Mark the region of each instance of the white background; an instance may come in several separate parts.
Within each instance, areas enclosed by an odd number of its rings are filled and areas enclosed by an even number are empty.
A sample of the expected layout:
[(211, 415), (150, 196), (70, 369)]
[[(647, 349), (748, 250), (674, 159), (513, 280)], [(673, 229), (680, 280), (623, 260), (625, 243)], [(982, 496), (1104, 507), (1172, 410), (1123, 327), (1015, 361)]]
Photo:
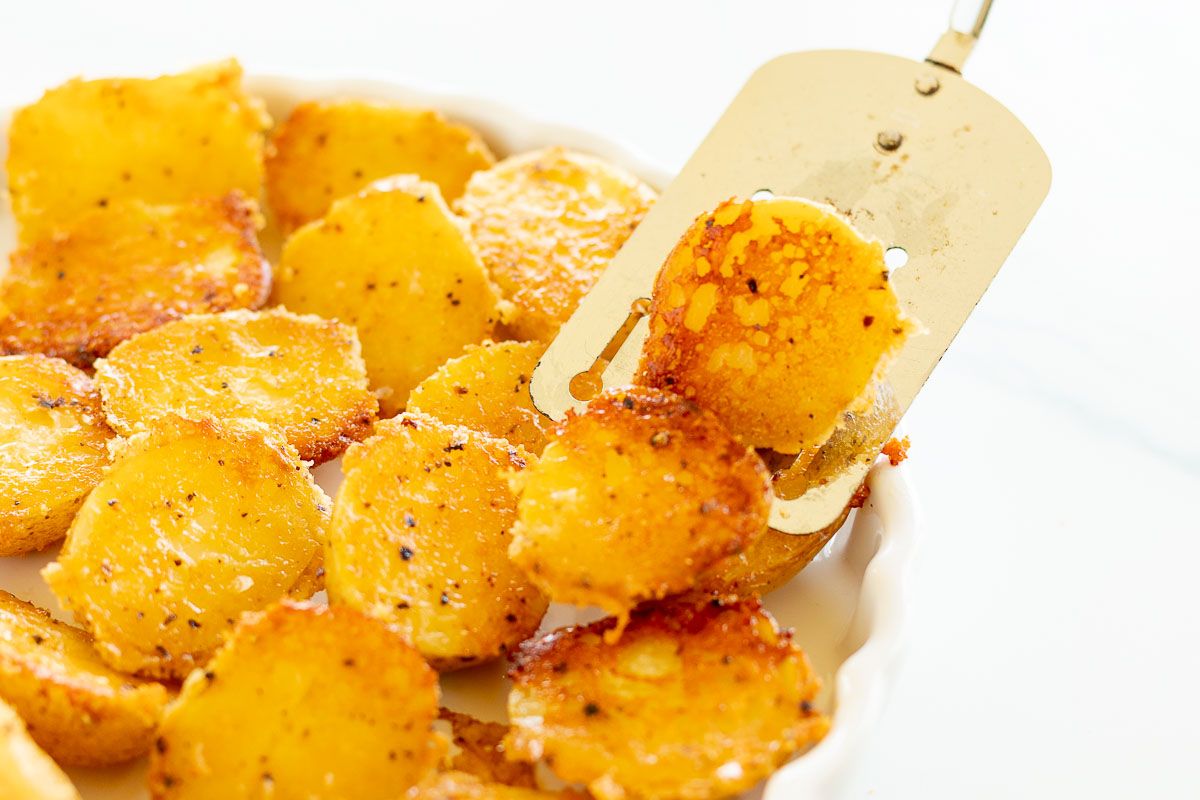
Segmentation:
[[(998, 0), (983, 40), (968, 66), (966, 77), (1007, 104), (1039, 138), (1054, 164), (1054, 185), (1046, 205), (905, 420), (914, 440), (911, 467), (925, 510), (908, 659), (891, 706), (860, 773), (863, 798), (1167, 798), (1200, 796), (1200, 533), (1196, 507), (1200, 497), (1200, 333), (1197, 324), (1200, 270), (1195, 233), (1200, 224), (1200, 16), (1188, 2)], [(782, 51), (824, 48), (878, 49), (920, 59), (944, 28), (951, 0), (883, 0), (508, 2), (257, 3), (253, 2), (0, 2), (0, 106), (29, 101), (42, 89), (74, 75), (154, 74), (234, 54), (251, 70), (398, 79), (496, 98), (542, 116), (625, 140), (671, 168), (681, 164), (755, 65)]]

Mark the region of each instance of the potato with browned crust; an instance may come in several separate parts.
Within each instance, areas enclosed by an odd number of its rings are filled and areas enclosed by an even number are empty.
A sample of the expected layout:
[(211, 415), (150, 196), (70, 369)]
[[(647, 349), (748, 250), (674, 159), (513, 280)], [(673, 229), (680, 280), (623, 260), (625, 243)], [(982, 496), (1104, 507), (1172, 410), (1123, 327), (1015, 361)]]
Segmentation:
[(681, 397), (649, 388), (611, 390), (592, 401), (583, 414), (570, 413), (535, 466), (512, 479), (519, 492), (519, 521), (514, 528), (510, 556), (551, 599), (583, 606), (596, 605), (623, 618), (639, 601), (664, 597), (691, 588), (700, 574), (720, 560), (742, 550), (767, 528), (769, 488), (767, 472), (756, 453), (735, 441), (716, 417)]
[(154, 800), (212, 800), (216, 798), (304, 798), (308, 800), (394, 800), (436, 768), (445, 744), (432, 727), (438, 712), (437, 676), (394, 628), (349, 609), (285, 602), (260, 613), (245, 616), (230, 639), (204, 668), (191, 674), (164, 719), (151, 758), (149, 789)]
[(549, 342), (655, 202), (656, 192), (636, 177), (606, 161), (557, 146), (505, 159), (491, 169), (474, 174), (455, 207), (469, 222), (472, 234), (490, 274), (515, 309), (508, 327), (515, 338)]
[(537, 786), (535, 771), (531, 764), (508, 760), (504, 740), (510, 729), (506, 724), (479, 720), (469, 715), (443, 708), (440, 712), (440, 719), (449, 724), (452, 744), (444, 761), (446, 769), (472, 775), (486, 782), (503, 784), (508, 786), (532, 788)]
[(0, 589), (0, 699), (10, 704), (24, 718), (35, 741), (61, 764), (95, 766), (125, 762), (147, 752), (169, 696), (163, 685), (130, 677), (108, 667), (97, 654), (87, 633), (50, 617), (48, 613)]
[(496, 343), (488, 341), (476, 346), (468, 346), (463, 355), (448, 361), (418, 385), (408, 397), (407, 410), (427, 414), (447, 423), (460, 425), (504, 439), (536, 455), (542, 453), (554, 424), (533, 405), (529, 387), (530, 378), (545, 348), (541, 343), (508, 341)]
[(671, 253), (656, 279), (638, 383), (672, 389), (719, 413), (731, 431), (749, 445), (791, 454), (821, 445), (867, 387), (878, 376), (915, 326), (904, 314), (889, 283), (880, 242), (868, 241), (832, 211), (800, 199), (778, 197), (761, 201), (730, 200), (696, 220)]
[(355, 193), (377, 179), (400, 174), (413, 174), (438, 185), (447, 201), (458, 198), (471, 174), (494, 164), (493, 156), (477, 132), (467, 126), (449, 121), (438, 111), (359, 99), (328, 100), (299, 103), (271, 136), (266, 155), (266, 179), (269, 205), (283, 230), (290, 230), (323, 216), (335, 200)]
[(587, 800), (586, 796), (572, 790), (546, 791), (529, 786), (514, 786), (498, 782), (490, 782), (470, 773), (459, 771), (450, 771), (436, 774), (409, 790), (405, 796), (406, 800)]
[(100, 399), (87, 375), (60, 360), (37, 355), (0, 356), (0, 556), (12, 556), (43, 549), (64, 536), (77, 509), (100, 477), (108, 458), (107, 442), (113, 433), (104, 422)]
[(605, 643), (617, 621), (611, 618), (588, 626), (562, 629), (523, 646), (510, 676), (514, 685), (507, 704), (513, 730), (508, 740), (512, 756), (531, 761), (542, 759), (563, 781), (583, 783), (597, 799), (700, 800), (730, 796), (754, 786), (801, 748), (822, 738), (829, 721), (813, 707), (820, 685), (801, 650), (755, 599), (730, 603), (714, 602), (649, 604), (635, 611), (618, 644)]
[(78, 513), (58, 559), (43, 570), (44, 578), (65, 608), (94, 636), (100, 657), (116, 669), (149, 677), (182, 678), (210, 657), (241, 613), (260, 609), (286, 596), (308, 597), (320, 587), (323, 538), (331, 503), (310, 476), (295, 450), (272, 429), (254, 422), (222, 423), (167, 416), (115, 447), (113, 463)]
[[(8, 185), (22, 243), (37, 241), (88, 212), (132, 197), (151, 203), (180, 203), (197, 197), (220, 196), (237, 189), (253, 199), (259, 197), (263, 176), (262, 151), (265, 131), (271, 123), (260, 101), (243, 92), (241, 66), (231, 59), (178, 74), (149, 79), (73, 80), (47, 92), (40, 100), (15, 112), (10, 126), (7, 165)], [(91, 266), (103, 272), (102, 258)]]
[(13, 709), (0, 700), (0, 796), (12, 800), (80, 800), (80, 796), (68, 778), (49, 756), (41, 750), (28, 734), (25, 724)]
[(406, 175), (376, 183), (356, 195), (338, 200), (323, 219), (305, 226), (290, 237), (283, 248), (273, 299), (293, 311), (313, 313), (354, 325), (358, 331), (368, 372), (385, 416), (400, 412), (411, 389), (448, 359), (461, 353), (464, 347), (489, 337), (497, 320), (497, 295), (459, 220), (446, 207), (436, 185)]
[(75, 224), (52, 237), (35, 241), (13, 253), (10, 270), (0, 280), (0, 354), (38, 352), (62, 358), (84, 369), (128, 337), (191, 313), (261, 307), (269, 294), (270, 268), (259, 250), (256, 233), (260, 220), (255, 205), (238, 192), (219, 198), (194, 200), (178, 206), (150, 205), (138, 200), (114, 201), (79, 218)]
[(351, 443), (368, 435), (378, 406), (370, 391), (357, 333), (352, 327), (310, 315), (298, 315), (279, 309), (256, 312), (241, 310), (212, 315), (193, 315), (132, 337), (96, 363), (96, 386), (102, 395), (109, 422), (124, 436), (169, 413), (192, 419), (252, 419), (277, 427), (305, 460), (321, 463), (337, 456)]
[(506, 473), (523, 469), (531, 456), (507, 442), (424, 416), (407, 414), (378, 424), (375, 435), (348, 450), (343, 461), (344, 479), (336, 497), (327, 548), (327, 588), (332, 603), (349, 605), (394, 623), (435, 667), (445, 671), (501, 657), (536, 630), (549, 603), (508, 557), (511, 528), (516, 519), (516, 500), (506, 480)]

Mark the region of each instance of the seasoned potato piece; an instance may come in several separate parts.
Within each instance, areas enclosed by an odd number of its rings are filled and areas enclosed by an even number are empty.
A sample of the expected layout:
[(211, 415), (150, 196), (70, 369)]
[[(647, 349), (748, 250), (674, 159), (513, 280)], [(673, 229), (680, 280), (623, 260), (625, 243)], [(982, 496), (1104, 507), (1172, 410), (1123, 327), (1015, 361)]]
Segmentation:
[(507, 471), (523, 469), (529, 457), (523, 449), (465, 428), (443, 424), (429, 417), (408, 414), (379, 423), (374, 436), (348, 450), (343, 461), (345, 478), (338, 492), (329, 532), (327, 589), (332, 603), (346, 604), (393, 622), (437, 669), (446, 670), (490, 660), (504, 654), (537, 629), (548, 602), (508, 558), (509, 532), (516, 518), (516, 501), (505, 478)]
[(457, 199), (471, 174), (494, 164), (493, 156), (477, 132), (466, 126), (448, 121), (439, 112), (363, 100), (348, 99), (332, 101), (312, 101), (299, 104), (273, 134), (267, 150), (266, 166), (268, 199), (275, 216), (286, 231), (323, 216), (333, 201), (361, 190), (374, 180), (400, 174), (414, 174), (439, 186), (446, 200)]
[(91, 766), (113, 764), (133, 759), (147, 752), (168, 699), (167, 690), (159, 684), (132, 678), (108, 668), (93, 648), (91, 637), (81, 630), (51, 618), (48, 613), (0, 589), (0, 699), (10, 704), (27, 722), (31, 737), (59, 763)]
[(509, 730), (508, 726), (500, 723), (481, 721), (470, 716), (442, 708), (440, 718), (451, 725), (452, 749), (447, 753), (446, 764), (448, 769), (470, 774), (482, 780), (517, 787), (536, 788), (535, 771), (530, 764), (508, 760), (503, 741)]
[(733, 199), (699, 218), (668, 257), (656, 280), (639, 382), (672, 389), (719, 413), (732, 432), (750, 445), (792, 454), (821, 444), (915, 326), (904, 315), (889, 284), (880, 243), (866, 240), (831, 211), (799, 199), (779, 197), (756, 202)]
[(4, 702), (0, 700), (0, 796), (12, 800), (79, 800), (80, 796), (67, 777), (49, 756), (38, 747), (30, 737), (21, 718)]
[(623, 618), (637, 602), (680, 592), (693, 586), (698, 575), (719, 560), (740, 551), (767, 528), (769, 486), (765, 468), (754, 452), (736, 442), (713, 415), (674, 395), (650, 388), (607, 391), (591, 402), (583, 415), (570, 414), (535, 466), (512, 480), (520, 494), (518, 523), (514, 528), (510, 556), (551, 599), (582, 605), (594, 604)]
[(598, 158), (554, 147), (506, 159), (491, 169), (475, 174), (455, 207), (470, 223), (472, 234), (493, 279), (516, 308), (510, 326), (515, 338), (549, 342), (656, 200), (656, 193), (634, 176)]
[(412, 789), (404, 796), (409, 800), (588, 800), (584, 795), (568, 790), (560, 792), (542, 791), (530, 786), (517, 787), (497, 782), (489, 782), (467, 772), (451, 771), (436, 774)]
[(378, 404), (370, 392), (358, 337), (354, 328), (314, 316), (299, 316), (280, 309), (258, 312), (239, 310), (213, 315), (193, 315), (130, 338), (96, 364), (96, 385), (102, 395), (110, 423), (124, 436), (168, 413), (190, 418), (253, 419), (278, 427), (305, 460), (323, 462), (338, 456), (351, 442), (363, 439), (369, 433)]
[(270, 270), (259, 249), (255, 233), (259, 218), (254, 206), (238, 193), (219, 198), (196, 200), (180, 206), (151, 206), (136, 200), (115, 201), (80, 218), (75, 226), (16, 251), (9, 270), (0, 281), (0, 353), (43, 352), (85, 369), (126, 338), (190, 313), (262, 306), (269, 292)]
[(10, 125), (7, 173), (13, 209), (23, 243), (39, 240), (88, 211), (123, 199), (138, 198), (151, 203), (176, 203), (203, 196), (219, 196), (236, 189), (255, 199), (261, 190), (263, 133), (271, 123), (260, 102), (246, 95), (241, 86), (242, 69), (236, 61), (226, 61), (179, 74), (150, 79), (73, 80), (47, 92), (38, 102), (17, 111)]
[(450, 213), (435, 185), (402, 176), (376, 183), (359, 194), (337, 201), (325, 218), (304, 227), (287, 240), (282, 255), (274, 299), (290, 309), (338, 319), (357, 327), (370, 377), (386, 416), (399, 412), (411, 389), (449, 358), (460, 354), (465, 345), (480, 342), (491, 333), (497, 315), (497, 296), (459, 221)]
[(553, 423), (535, 408), (530, 395), (529, 380), (545, 348), (540, 342), (486, 342), (478, 346), (468, 346), (464, 354), (449, 361), (418, 385), (409, 396), (407, 410), (431, 415), (444, 422), (461, 425), (504, 439), (535, 454), (542, 453)]
[(24, 356), (0, 356), (0, 556), (12, 556), (42, 549), (62, 538), (87, 494), (98, 481), (108, 458), (106, 443), (112, 434), (104, 421), (100, 399), (87, 375), (62, 361), (38, 355)]
[(438, 712), (437, 676), (393, 628), (348, 609), (285, 602), (262, 613), (247, 615), (207, 667), (190, 674), (177, 701), (167, 712), (152, 756), (149, 781), (151, 796), (157, 800), (211, 800), (215, 798), (304, 798), (308, 800), (393, 800), (435, 768), (444, 744), (431, 728)]
[(542, 757), (562, 780), (584, 783), (598, 800), (617, 800), (629, 796), (653, 800), (718, 798), (738, 793), (767, 776), (798, 749), (822, 738), (829, 721), (812, 707), (820, 685), (802, 652), (754, 599), (735, 602), (651, 604), (636, 611), (618, 644), (607, 644), (605, 634), (618, 623), (611, 618), (588, 626), (563, 629), (523, 646), (510, 676), (515, 683), (507, 704), (513, 729), (507, 742), (514, 757), (532, 761)]
[(261, 609), (287, 595), (307, 597), (320, 588), (321, 543), (331, 502), (315, 484), (295, 451), (271, 429), (248, 422), (235, 425), (167, 416), (115, 448), (114, 463), (80, 509), (57, 561), (42, 572), (59, 601), (95, 636), (99, 654), (114, 668), (151, 677), (181, 678), (206, 661), (242, 612)]

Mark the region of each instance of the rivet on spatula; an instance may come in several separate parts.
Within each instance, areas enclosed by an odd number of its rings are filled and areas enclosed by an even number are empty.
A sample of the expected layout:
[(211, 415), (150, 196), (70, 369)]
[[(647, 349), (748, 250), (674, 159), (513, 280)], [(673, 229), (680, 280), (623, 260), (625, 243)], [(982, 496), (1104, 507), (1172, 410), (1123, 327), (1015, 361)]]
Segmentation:
[(903, 136), (900, 132), (890, 129), (879, 132), (876, 139), (876, 146), (880, 151), (887, 152), (891, 152), (897, 150), (901, 145), (903, 140)]
[(919, 75), (915, 82), (915, 89), (919, 94), (927, 96), (935, 94), (941, 88), (941, 84), (936, 76), (929, 74)]

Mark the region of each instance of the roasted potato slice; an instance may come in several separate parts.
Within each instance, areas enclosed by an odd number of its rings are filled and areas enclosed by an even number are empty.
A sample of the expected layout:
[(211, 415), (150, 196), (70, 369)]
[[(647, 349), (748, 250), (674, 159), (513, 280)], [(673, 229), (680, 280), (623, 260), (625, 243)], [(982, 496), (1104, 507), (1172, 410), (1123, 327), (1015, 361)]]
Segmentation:
[(260, 613), (246, 615), (229, 640), (203, 670), (193, 672), (164, 718), (151, 760), (149, 783), (152, 798), (159, 800), (268, 797), (343, 800), (394, 800), (434, 769), (445, 745), (432, 729), (438, 710), (437, 676), (394, 628), (349, 609), (285, 602)]
[(450, 122), (437, 111), (355, 99), (301, 102), (272, 135), (267, 151), (266, 164), (268, 199), (275, 216), (285, 231), (322, 217), (334, 200), (356, 193), (374, 180), (400, 174), (414, 174), (438, 185), (447, 201), (459, 197), (469, 177), (476, 171), (491, 166), (495, 160), (478, 133), (465, 125)]
[(510, 729), (504, 724), (479, 720), (471, 716), (442, 708), (439, 717), (450, 726), (452, 745), (445, 760), (447, 769), (472, 775), (486, 782), (492, 782), (515, 787), (533, 788), (537, 786), (534, 768), (528, 763), (512, 761), (507, 758), (504, 740)]
[(73, 80), (47, 92), (38, 102), (17, 111), (10, 124), (7, 172), (14, 214), (22, 242), (35, 242), (87, 212), (124, 199), (137, 198), (150, 203), (178, 203), (202, 196), (219, 196), (236, 189), (255, 199), (259, 196), (263, 177), (262, 153), (265, 131), (271, 123), (260, 101), (247, 96), (241, 87), (242, 67), (232, 60), (153, 79)]
[(715, 417), (683, 398), (654, 389), (634, 388), (607, 392), (591, 402), (583, 415), (570, 414), (535, 465), (512, 481), (519, 490), (519, 515), (509, 552), (514, 562), (554, 600), (582, 605), (595, 605), (622, 618), (641, 600), (663, 597), (691, 588), (700, 574), (716, 562), (743, 549), (767, 528), (769, 488), (767, 472), (757, 454), (734, 440)]
[(667, 387), (719, 413), (732, 432), (748, 444), (790, 454), (820, 446), (915, 327), (904, 314), (890, 285), (880, 243), (865, 240), (834, 212), (799, 199), (779, 197), (761, 201), (731, 200), (697, 219), (666, 260), (655, 284), (639, 382), (654, 386)]
[(569, 790), (559, 792), (538, 790), (532, 787), (519, 787), (481, 779), (475, 775), (460, 771), (448, 771), (432, 776), (410, 790), (405, 796), (409, 800), (588, 800), (585, 796)]
[(100, 477), (108, 458), (106, 444), (112, 433), (104, 421), (99, 397), (87, 375), (60, 360), (37, 355), (0, 357), (0, 556), (11, 556), (43, 549), (64, 536), (77, 509)]
[(378, 406), (370, 391), (357, 333), (353, 328), (314, 316), (299, 316), (280, 309), (258, 312), (240, 311), (190, 316), (138, 335), (122, 343), (96, 365), (96, 383), (112, 426), (126, 436), (168, 413), (192, 419), (253, 419), (279, 428), (304, 460), (323, 462), (338, 456), (349, 444), (368, 435)]
[(93, 647), (91, 637), (81, 630), (51, 618), (48, 613), (0, 589), (0, 699), (11, 705), (26, 721), (31, 737), (60, 764), (93, 766), (115, 764), (146, 754), (169, 697), (163, 685), (130, 677), (108, 668)]
[(58, 558), (42, 572), (59, 601), (95, 636), (98, 652), (113, 668), (150, 677), (181, 678), (208, 659), (242, 612), (262, 609), (286, 596), (307, 597), (320, 587), (321, 545), (331, 502), (316, 485), (295, 451), (273, 429), (247, 422), (236, 425), (168, 416), (121, 443), (105, 476), (83, 504)]
[(728, 603), (714, 602), (651, 604), (636, 611), (618, 644), (605, 643), (617, 621), (611, 618), (583, 627), (567, 628), (523, 645), (510, 677), (515, 681), (507, 706), (513, 729), (507, 742), (514, 757), (531, 761), (541, 758), (565, 781), (583, 783), (598, 800), (619, 800), (628, 796), (653, 800), (718, 798), (736, 794), (767, 776), (798, 749), (822, 738), (829, 721), (812, 707), (820, 685), (804, 655), (755, 599)]
[(427, 414), (447, 423), (460, 425), (504, 439), (536, 455), (542, 453), (553, 423), (533, 406), (528, 383), (545, 347), (541, 343), (510, 341), (495, 343), (489, 341), (477, 346), (468, 346), (463, 355), (448, 361), (416, 387), (409, 396), (406, 408), (411, 411)]
[(270, 270), (259, 249), (256, 234), (259, 218), (254, 205), (238, 193), (219, 198), (202, 199), (175, 206), (150, 206), (138, 200), (114, 201), (79, 218), (75, 225), (52, 237), (32, 243), (13, 254), (10, 270), (0, 280), (0, 354), (39, 352), (62, 358), (85, 369), (124, 339), (190, 313), (262, 306), (269, 292)]
[(12, 800), (81, 800), (78, 792), (55, 762), (30, 738), (24, 723), (14, 710), (0, 700), (0, 796)]
[(510, 329), (515, 338), (549, 342), (653, 204), (657, 194), (636, 177), (603, 160), (556, 146), (510, 158), (473, 176), (455, 207), (470, 223), (471, 232), (491, 276), (515, 307)]
[(523, 469), (531, 456), (504, 441), (423, 416), (408, 414), (379, 423), (374, 436), (348, 450), (343, 461), (344, 479), (336, 498), (327, 549), (327, 588), (332, 604), (346, 604), (394, 623), (436, 668), (444, 670), (479, 663), (502, 655), (536, 630), (549, 603), (508, 558), (509, 532), (516, 518), (516, 501), (505, 478), (507, 471)]
[(461, 353), (465, 345), (480, 342), (490, 334), (497, 318), (497, 296), (462, 227), (443, 202), (436, 185), (405, 176), (378, 182), (359, 194), (337, 201), (323, 219), (305, 226), (288, 239), (283, 250), (274, 299), (294, 311), (309, 312), (357, 326), (368, 371), (385, 416), (399, 412), (411, 389), (448, 359)]

